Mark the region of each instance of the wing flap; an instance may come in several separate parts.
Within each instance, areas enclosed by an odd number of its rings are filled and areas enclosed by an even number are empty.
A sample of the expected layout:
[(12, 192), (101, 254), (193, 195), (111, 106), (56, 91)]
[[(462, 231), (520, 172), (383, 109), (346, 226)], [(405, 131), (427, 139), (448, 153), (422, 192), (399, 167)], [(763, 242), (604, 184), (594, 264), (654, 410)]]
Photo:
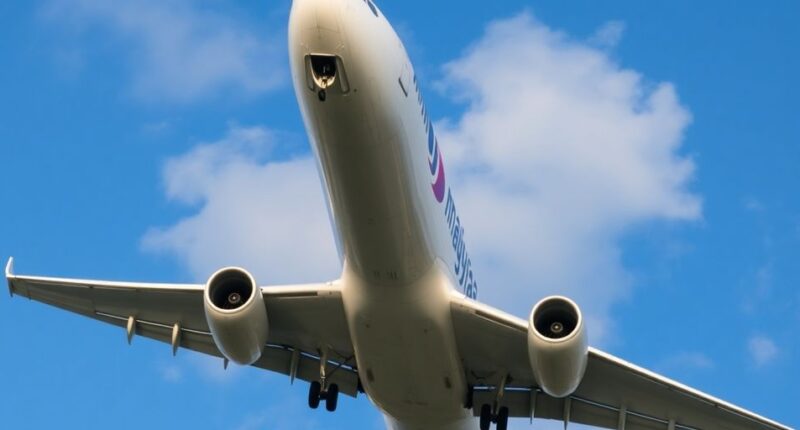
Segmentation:
[(345, 316), (340, 289), (335, 283), (294, 287), (262, 287), (270, 325), (269, 343), (291, 345), (306, 351), (318, 352), (321, 346), (327, 346), (335, 358), (346, 359), (353, 356), (353, 349)]
[[(475, 386), (495, 385), (505, 374), (509, 374), (511, 379), (506, 386), (527, 388), (536, 385), (527, 361), (527, 327), (513, 317), (457, 294), (453, 300), (451, 306), (451, 313), (456, 333), (456, 339), (461, 357), (465, 367), (468, 371), (468, 381)], [(492, 339), (492, 342), (483, 342), (478, 339)], [(523, 362), (515, 357), (526, 357)]]

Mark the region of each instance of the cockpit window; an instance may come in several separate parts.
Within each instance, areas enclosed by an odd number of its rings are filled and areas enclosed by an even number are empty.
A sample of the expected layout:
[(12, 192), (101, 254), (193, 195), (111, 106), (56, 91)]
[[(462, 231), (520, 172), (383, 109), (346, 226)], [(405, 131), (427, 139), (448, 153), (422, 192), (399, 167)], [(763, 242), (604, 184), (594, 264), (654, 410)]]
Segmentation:
[(372, 0), (365, 0), (365, 1), (374, 15), (377, 17), (379, 16), (377, 9), (377, 8), (373, 2)]

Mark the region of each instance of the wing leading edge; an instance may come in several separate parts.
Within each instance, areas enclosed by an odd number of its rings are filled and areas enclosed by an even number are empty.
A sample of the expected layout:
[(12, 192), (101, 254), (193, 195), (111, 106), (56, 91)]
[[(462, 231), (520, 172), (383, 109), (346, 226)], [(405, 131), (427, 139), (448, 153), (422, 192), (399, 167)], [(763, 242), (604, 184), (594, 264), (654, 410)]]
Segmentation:
[(509, 408), (509, 416), (553, 419), (613, 429), (643, 430), (704, 429), (748, 430), (791, 430), (791, 428), (696, 390), (596, 349), (590, 347), (586, 373), (578, 389), (569, 397), (561, 399), (548, 396), (537, 385), (528, 361), (527, 342), (527, 325), (525, 321), (469, 299), (456, 293), (451, 303), (451, 311), (458, 345), (469, 383), (474, 386), (473, 413), (479, 416), (481, 404), (491, 404), (499, 398), (496, 388), (507, 374), (508, 378), (500, 403)]
[[(5, 274), (10, 294), (24, 297), (124, 328), (129, 344), (133, 336), (138, 335), (164, 342), (172, 346), (174, 354), (180, 347), (223, 358), (213, 340), (205, 316), (203, 305), (204, 285), (119, 282), (46, 277), (18, 276), (13, 273), (13, 258), (7, 262)], [(340, 392), (355, 397), (359, 386), (353, 351), (344, 314), (339, 286), (335, 283), (289, 286), (261, 287), (270, 326), (269, 336), (261, 357), (253, 366), (289, 375), (292, 380), (296, 378), (308, 381), (318, 380), (320, 365), (320, 347), (328, 350), (328, 377), (330, 382), (338, 384)]]

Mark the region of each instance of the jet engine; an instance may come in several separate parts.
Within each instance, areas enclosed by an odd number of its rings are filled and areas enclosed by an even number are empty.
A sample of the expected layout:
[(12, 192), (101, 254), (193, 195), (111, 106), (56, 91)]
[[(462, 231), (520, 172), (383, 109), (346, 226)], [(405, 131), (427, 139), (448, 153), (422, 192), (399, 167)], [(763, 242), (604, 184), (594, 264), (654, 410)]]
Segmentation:
[(582, 315), (577, 305), (570, 299), (560, 296), (550, 296), (542, 300), (533, 307), (528, 323), (528, 346), (529, 360), (536, 380), (545, 393), (558, 398), (563, 398), (573, 393), (581, 382), (587, 365), (588, 343)]
[(205, 287), (204, 298), (205, 315), (215, 344), (226, 358), (238, 364), (249, 365), (259, 359), (266, 344), (268, 332), (268, 320), (262, 294), (251, 274), (243, 269), (234, 267), (226, 267), (215, 272), (209, 279)]

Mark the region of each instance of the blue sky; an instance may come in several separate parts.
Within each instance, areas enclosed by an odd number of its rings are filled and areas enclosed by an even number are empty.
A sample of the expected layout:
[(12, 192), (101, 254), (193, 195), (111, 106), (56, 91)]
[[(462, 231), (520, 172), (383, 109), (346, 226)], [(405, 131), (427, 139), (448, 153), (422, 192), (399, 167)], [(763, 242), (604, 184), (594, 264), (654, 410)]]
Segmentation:
[[(407, 45), (440, 135), (476, 266), (481, 299), (522, 316), (544, 293), (561, 292), (574, 296), (592, 318), (591, 341), (621, 357), (788, 424), (800, 425), (795, 395), (800, 377), (800, 264), (796, 264), (800, 242), (800, 133), (796, 18), (800, 9), (794, 1), (731, 6), (728, 2), (476, 2), (379, 2)], [(0, 256), (16, 256), (18, 273), (167, 282), (200, 282), (217, 266), (236, 262), (252, 269), (263, 284), (314, 281), (336, 277), (335, 252), (305, 134), (290, 84), (285, 43), (289, 1), (117, 2), (112, 6), (98, 0), (55, 0), (0, 3), (0, 95), (0, 151), (5, 162), (0, 170)], [(241, 367), (221, 373), (221, 363), (184, 351), (172, 359), (168, 346), (139, 338), (126, 347), (123, 331), (18, 298), (0, 300), (0, 337), (3, 347), (0, 411), (11, 428), (79, 427), (312, 428), (382, 428), (382, 419), (366, 399), (343, 400), (336, 415), (305, 408), (306, 383), (290, 386), (284, 377)]]

